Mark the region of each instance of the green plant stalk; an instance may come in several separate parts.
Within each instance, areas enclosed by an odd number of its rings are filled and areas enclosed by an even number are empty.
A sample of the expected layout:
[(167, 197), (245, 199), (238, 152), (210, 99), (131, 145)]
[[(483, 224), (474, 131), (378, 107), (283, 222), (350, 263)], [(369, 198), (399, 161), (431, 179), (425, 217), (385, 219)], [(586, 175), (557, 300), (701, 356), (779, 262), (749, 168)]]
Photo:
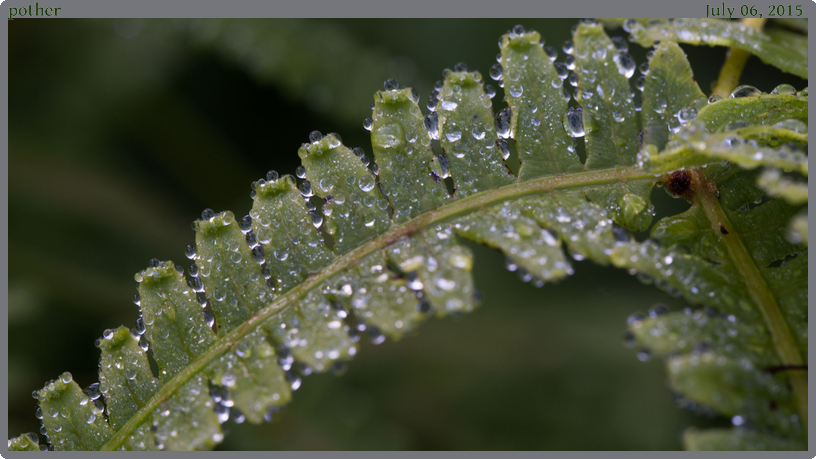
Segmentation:
[[(760, 309), (770, 333), (775, 347), (784, 365), (795, 366), (804, 365), (794, 339), (774, 297), (739, 236), (733, 229), (717, 199), (712, 183), (708, 182), (702, 169), (695, 169), (696, 184), (693, 198), (701, 204), (714, 230), (718, 232), (721, 225), (730, 233), (722, 237), (732, 259), (744, 277), (748, 291), (756, 304)], [(736, 87), (746, 62), (750, 54), (746, 51), (731, 47), (728, 56), (722, 68), (713, 93), (726, 99)], [(806, 374), (801, 371), (792, 371), (789, 375), (797, 401), (801, 419), (806, 431), (808, 420), (808, 391)], [(744, 18), (741, 24), (761, 30), (767, 20), (760, 18)]]
[(617, 167), (607, 169), (548, 176), (512, 184), (489, 190), (451, 202), (437, 209), (427, 212), (364, 243), (359, 247), (338, 258), (332, 263), (287, 292), (259, 311), (243, 324), (228, 334), (219, 338), (213, 346), (162, 387), (138, 413), (112, 437), (102, 450), (115, 450), (121, 447), (134, 429), (145, 421), (160, 404), (167, 399), (195, 374), (203, 370), (214, 359), (238, 344), (239, 340), (269, 318), (284, 311), (300, 297), (336, 274), (352, 266), (369, 254), (383, 248), (404, 236), (412, 234), (426, 227), (479, 209), (492, 204), (521, 197), (567, 189), (601, 185), (630, 180), (654, 177), (634, 167)]
[[(740, 77), (747, 60), (750, 56), (749, 52), (732, 46), (728, 51), (726, 60), (722, 67), (713, 93), (727, 99), (730, 94), (737, 86)], [(760, 30), (767, 19), (757, 18), (744, 18), (741, 22), (745, 26), (754, 28)]]
[[(733, 261), (745, 280), (746, 288), (754, 302), (760, 310), (770, 333), (775, 348), (784, 366), (800, 366), (805, 365), (789, 327), (777, 303), (765, 280), (742, 241), (739, 234), (732, 226), (718, 200), (717, 193), (714, 183), (707, 180), (702, 169), (694, 169), (693, 200), (703, 207), (715, 233), (721, 233), (721, 226), (728, 232), (721, 236)], [(806, 372), (798, 370), (788, 372), (797, 402), (799, 413), (806, 432), (808, 416), (808, 393)]]

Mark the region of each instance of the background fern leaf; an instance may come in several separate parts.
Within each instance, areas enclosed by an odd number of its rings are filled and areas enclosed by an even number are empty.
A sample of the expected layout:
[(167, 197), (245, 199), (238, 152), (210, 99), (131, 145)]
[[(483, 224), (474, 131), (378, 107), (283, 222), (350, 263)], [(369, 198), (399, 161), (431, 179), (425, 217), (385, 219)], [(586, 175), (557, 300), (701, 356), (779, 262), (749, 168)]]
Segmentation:
[(652, 20), (645, 26), (635, 21), (631, 22), (630, 31), (633, 39), (644, 46), (650, 46), (656, 40), (668, 40), (683, 43), (735, 47), (754, 54), (767, 64), (773, 65), (786, 72), (794, 74), (807, 79), (807, 38), (801, 35), (778, 29), (760, 31), (737, 22), (718, 19), (695, 19)]

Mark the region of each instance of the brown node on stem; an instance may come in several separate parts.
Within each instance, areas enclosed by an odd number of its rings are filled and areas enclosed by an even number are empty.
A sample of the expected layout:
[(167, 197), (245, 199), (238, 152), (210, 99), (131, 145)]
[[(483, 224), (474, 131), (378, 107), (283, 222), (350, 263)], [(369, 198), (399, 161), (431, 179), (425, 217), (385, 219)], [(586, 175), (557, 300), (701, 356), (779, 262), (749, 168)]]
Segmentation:
[(679, 197), (683, 197), (690, 200), (693, 194), (693, 181), (691, 171), (680, 170), (672, 173), (665, 177), (663, 182), (665, 187), (674, 195)]

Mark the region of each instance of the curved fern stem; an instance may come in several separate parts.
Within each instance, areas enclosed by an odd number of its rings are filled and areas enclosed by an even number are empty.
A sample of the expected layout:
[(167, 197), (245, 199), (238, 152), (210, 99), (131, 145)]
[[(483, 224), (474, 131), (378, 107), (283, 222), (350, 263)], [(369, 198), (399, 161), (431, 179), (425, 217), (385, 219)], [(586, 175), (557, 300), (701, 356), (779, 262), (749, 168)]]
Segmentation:
[(281, 296), (230, 332), (217, 340), (209, 349), (170, 380), (115, 434), (101, 450), (117, 450), (125, 443), (135, 428), (142, 424), (160, 404), (176, 392), (192, 377), (200, 372), (213, 360), (231, 349), (244, 337), (269, 318), (284, 312), (302, 296), (336, 274), (356, 264), (366, 256), (389, 245), (403, 236), (410, 235), (430, 225), (463, 215), (493, 204), (526, 196), (548, 193), (557, 190), (576, 189), (654, 177), (634, 167), (615, 167), (606, 169), (547, 176), (489, 190), (456, 200), (435, 210), (424, 213), (362, 244), (355, 249), (337, 258), (330, 264)]
[[(713, 93), (727, 99), (730, 94), (737, 86), (740, 77), (744, 67), (750, 54), (749, 52), (735, 47), (731, 47), (728, 52), (726, 60), (722, 67)], [(763, 27), (767, 19), (759, 18), (745, 18), (741, 21), (744, 26), (759, 29)]]
[[(718, 195), (715, 184), (707, 180), (703, 170), (699, 168), (692, 170), (694, 186), (693, 199), (700, 204), (715, 231), (723, 232), (723, 240), (732, 259), (744, 278), (746, 287), (751, 297), (761, 312), (772, 338), (773, 344), (781, 360), (786, 367), (800, 367), (806, 364), (802, 359), (793, 336), (776, 300), (767, 283), (744, 244), (739, 234), (733, 227), (727, 217), (718, 199)], [(804, 426), (807, 431), (808, 399), (807, 377), (804, 371), (790, 371), (789, 376), (797, 402), (798, 411)]]

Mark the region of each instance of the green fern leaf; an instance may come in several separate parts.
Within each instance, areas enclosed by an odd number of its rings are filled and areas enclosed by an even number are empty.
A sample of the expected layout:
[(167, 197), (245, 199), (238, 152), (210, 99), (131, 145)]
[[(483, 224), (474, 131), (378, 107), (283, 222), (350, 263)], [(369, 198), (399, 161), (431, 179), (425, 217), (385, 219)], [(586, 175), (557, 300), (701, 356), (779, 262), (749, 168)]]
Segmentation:
[(650, 46), (656, 40), (666, 40), (683, 43), (733, 47), (744, 50), (755, 55), (766, 63), (803, 78), (807, 78), (807, 38), (801, 35), (778, 29), (759, 31), (735, 21), (729, 21), (717, 19), (676, 19), (674, 20), (652, 20), (645, 26), (635, 21), (631, 22), (630, 31), (633, 39), (644, 46)]
[(758, 184), (769, 196), (780, 197), (793, 205), (798, 205), (808, 203), (808, 193), (807, 184), (784, 177), (779, 170), (773, 169), (768, 169), (762, 173), (758, 180)]
[(33, 433), (28, 433), (13, 438), (9, 440), (8, 447), (8, 451), (40, 451), (39, 436)]
[(658, 46), (648, 64), (648, 69), (643, 78), (644, 104), (643, 108), (644, 144), (655, 146), (657, 150), (663, 150), (666, 144), (670, 130), (680, 128), (680, 121), (677, 116), (680, 110), (689, 107), (701, 100), (705, 100), (705, 96), (695, 81), (690, 67), (681, 48), (674, 42), (665, 42)]
[(691, 429), (684, 434), (683, 441), (687, 450), (696, 451), (801, 451), (803, 446), (799, 443), (776, 438), (757, 432), (722, 429), (713, 429), (705, 431)]

